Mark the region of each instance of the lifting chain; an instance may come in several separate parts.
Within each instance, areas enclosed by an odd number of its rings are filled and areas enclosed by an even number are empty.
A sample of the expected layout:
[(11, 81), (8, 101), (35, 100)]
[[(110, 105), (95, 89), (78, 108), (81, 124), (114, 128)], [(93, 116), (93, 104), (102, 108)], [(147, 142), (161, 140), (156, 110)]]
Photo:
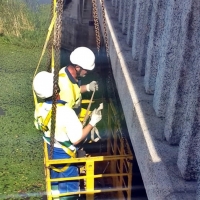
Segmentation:
[(102, 11), (103, 21), (104, 34), (105, 44), (106, 47), (107, 57), (109, 57), (109, 52), (108, 41), (107, 30), (106, 26), (107, 27), (106, 23), (105, 12), (104, 4), (104, 0), (101, 0)]
[[(116, 102), (118, 101), (115, 89), (113, 88), (115, 88), (113, 83), (114, 79), (112, 74), (111, 65), (109, 57), (109, 50), (108, 43), (107, 28), (105, 15), (104, 0), (101, 0), (102, 11), (103, 21), (104, 35), (106, 50), (108, 59), (109, 67), (110, 65), (108, 72), (107, 81), (107, 85), (111, 87), (106, 90), (111, 92), (112, 93), (107, 95), (111, 98), (109, 99), (114, 99), (115, 103), (115, 107), (116, 105), (118, 109), (117, 110), (119, 111), (119, 106)], [(119, 131), (121, 134), (122, 139), (124, 146), (125, 153), (128, 154), (128, 149), (126, 137), (124, 133), (124, 131), (119, 130)], [(119, 116), (119, 112), (118, 113), (118, 118)], [(120, 127), (119, 128), (120, 130)]]
[(54, 28), (54, 32), (53, 45), (55, 52), (55, 60), (54, 75), (53, 88), (52, 107), (51, 125), (51, 129), (50, 148), (50, 159), (54, 158), (53, 157), (53, 152), (55, 137), (56, 119), (56, 110), (57, 106), (56, 104), (58, 92), (58, 75), (60, 67), (60, 54), (61, 42), (62, 24), (63, 3), (63, 0), (58, 0), (56, 5), (57, 17), (56, 22)]
[(93, 12), (94, 25), (95, 29), (96, 40), (98, 53), (99, 53), (100, 47), (100, 38), (99, 23), (97, 9), (97, 7), (96, 0), (92, 0)]

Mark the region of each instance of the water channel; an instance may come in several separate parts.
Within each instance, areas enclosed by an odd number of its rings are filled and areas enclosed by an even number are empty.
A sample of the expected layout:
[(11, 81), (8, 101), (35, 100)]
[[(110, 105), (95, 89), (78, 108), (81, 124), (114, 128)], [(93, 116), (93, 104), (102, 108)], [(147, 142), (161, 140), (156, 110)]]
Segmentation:
[[(131, 143), (129, 138), (129, 134), (127, 128), (125, 120), (122, 116), (124, 116), (118, 93), (110, 64), (109, 58), (107, 57), (106, 52), (105, 46), (103, 45), (100, 49), (99, 54), (97, 50), (96, 53), (96, 65), (94, 70), (88, 73), (86, 77), (82, 79), (82, 83), (85, 84), (93, 80), (96, 80), (99, 84), (99, 90), (95, 93), (94, 100), (108, 102), (110, 98), (111, 99), (117, 111), (117, 114), (120, 120), (121, 125), (122, 125), (121, 129), (123, 130), (124, 137), (126, 137), (126, 139), (131, 149), (134, 156), (132, 157), (134, 158), (132, 162), (133, 166), (132, 171), (133, 176), (132, 177), (132, 199), (135, 200), (147, 200), (147, 197), (144, 186), (139, 167), (138, 166)], [(61, 66), (65, 66), (69, 64), (69, 58), (70, 52), (62, 48), (61, 53)], [(90, 146), (87, 150), (88, 152), (96, 150), (99, 151), (98, 148), (100, 149), (105, 144), (100, 142), (99, 144), (93, 144), (96, 146)], [(88, 94), (83, 94), (83, 99), (90, 99), (91, 95), (91, 94), (86, 93)], [(104, 140), (107, 136), (105, 135), (107, 131), (106, 130), (102, 132), (100, 132), (101, 135)], [(103, 118), (107, 118), (106, 113), (103, 113)]]

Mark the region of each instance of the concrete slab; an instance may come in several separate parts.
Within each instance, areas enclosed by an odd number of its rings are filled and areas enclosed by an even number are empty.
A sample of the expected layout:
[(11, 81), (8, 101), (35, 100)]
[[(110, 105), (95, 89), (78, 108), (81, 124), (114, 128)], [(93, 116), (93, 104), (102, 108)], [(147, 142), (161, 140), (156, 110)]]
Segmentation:
[[(114, 77), (125, 116), (128, 129), (131, 140), (142, 176), (147, 194), (149, 200), (164, 200), (195, 199), (197, 183), (195, 182), (187, 182), (183, 180), (177, 166), (178, 146), (171, 146), (165, 141), (163, 136), (164, 128), (164, 119), (157, 117), (153, 108), (153, 96), (145, 93), (144, 82), (144, 77), (141, 77), (137, 69), (137, 62), (134, 62), (131, 53), (131, 47), (128, 46), (126, 42), (126, 37), (123, 36), (120, 25), (118, 24), (118, 20), (111, 3), (111, 0), (107, 0), (105, 3), (105, 10), (106, 14), (109, 46), (111, 63)], [(100, 23), (102, 28), (102, 20), (100, 17)], [(99, 4), (99, 9), (101, 8)]]

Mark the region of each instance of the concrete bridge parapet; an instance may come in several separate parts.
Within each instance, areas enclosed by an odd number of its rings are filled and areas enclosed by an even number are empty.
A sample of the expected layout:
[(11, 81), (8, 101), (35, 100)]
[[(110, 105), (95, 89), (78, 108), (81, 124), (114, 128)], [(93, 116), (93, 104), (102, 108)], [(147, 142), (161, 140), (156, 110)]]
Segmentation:
[[(200, 77), (200, 0), (171, 0), (167, 1), (161, 0), (144, 1), (134, 0), (104, 0), (107, 25), (110, 58), (114, 77), (125, 116), (129, 133), (143, 179), (149, 200), (176, 200), (180, 199), (187, 200), (199, 200), (199, 185), (198, 177), (200, 169)], [(98, 0), (99, 19), (103, 33), (103, 23), (101, 5), (101, 1)]]

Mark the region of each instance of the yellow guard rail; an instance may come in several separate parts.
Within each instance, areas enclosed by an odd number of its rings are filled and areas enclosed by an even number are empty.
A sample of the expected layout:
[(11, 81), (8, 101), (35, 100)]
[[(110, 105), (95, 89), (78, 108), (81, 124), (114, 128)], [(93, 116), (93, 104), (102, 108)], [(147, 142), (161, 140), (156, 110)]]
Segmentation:
[[(63, 196), (78, 194), (86, 194), (86, 200), (94, 200), (94, 195), (97, 193), (105, 193), (109, 199), (131, 199), (132, 172), (132, 162), (128, 162), (133, 159), (133, 156), (128, 143), (125, 144), (124, 140), (126, 140), (121, 132), (120, 124), (120, 120), (116, 120), (116, 111), (113, 105), (111, 99), (108, 105), (108, 121), (107, 123), (108, 127), (107, 150), (99, 155), (95, 154), (88, 157), (78, 158), (63, 159), (51, 160), (48, 159), (48, 152), (46, 143), (44, 143), (44, 159), (45, 171), (46, 183), (47, 199), (50, 200)], [(77, 177), (50, 179), (50, 166), (60, 164), (71, 164), (74, 163), (80, 163), (84, 165), (85, 174)], [(85, 184), (84, 188), (77, 192), (64, 193), (57, 195), (53, 195), (51, 191), (51, 182), (64, 181), (68, 180), (82, 180)], [(95, 181), (98, 180), (104, 181), (110, 186), (108, 187), (99, 188), (95, 187)], [(104, 170), (100, 173), (96, 171), (97, 166), (104, 166)]]

